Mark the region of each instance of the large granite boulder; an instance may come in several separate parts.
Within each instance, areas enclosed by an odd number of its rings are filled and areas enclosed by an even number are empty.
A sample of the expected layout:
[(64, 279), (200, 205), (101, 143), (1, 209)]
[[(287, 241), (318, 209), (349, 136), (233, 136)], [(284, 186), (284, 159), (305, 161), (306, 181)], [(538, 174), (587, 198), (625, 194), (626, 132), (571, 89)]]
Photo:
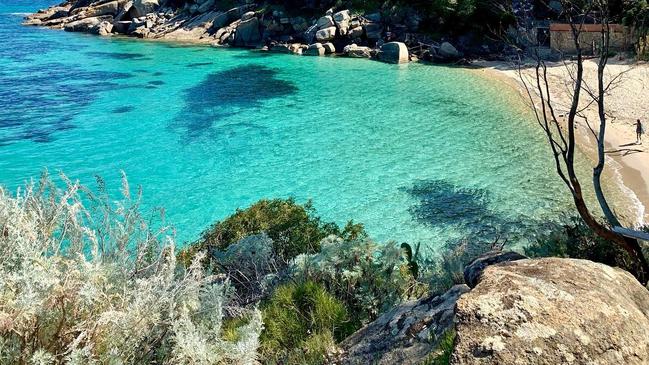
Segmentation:
[(257, 17), (253, 17), (242, 21), (237, 25), (234, 41), (234, 45), (236, 46), (253, 47), (259, 45), (261, 39), (261, 35), (259, 27), (259, 21)]
[(101, 23), (105, 21), (108, 22), (112, 22), (113, 19), (112, 16), (101, 16), (99, 17), (91, 17), (82, 19), (65, 24), (64, 29), (65, 31), (76, 32), (90, 32), (94, 29)]
[(106, 21), (102, 21), (90, 32), (95, 33), (101, 36), (106, 36), (110, 34), (113, 30), (113, 23), (111, 22)]
[(618, 364), (622, 365), (649, 364), (649, 292), (629, 272), (584, 260), (550, 258), (531, 260), (527, 259), (493, 265), (483, 270), (475, 287), (458, 300), (456, 311), (456, 343), (452, 360), (452, 364)]
[(350, 24), (351, 16), (349, 10), (344, 10), (334, 13), (333, 15), (333, 19), (337, 28), (338, 28), (339, 34), (344, 35), (348, 34)]
[(326, 52), (325, 48), (320, 42), (309, 45), (308, 48), (304, 49), (302, 53), (303, 55), (312, 56), (324, 56)]
[(371, 48), (363, 46), (359, 46), (356, 44), (352, 44), (345, 46), (343, 49), (343, 54), (348, 57), (357, 58), (371, 58), (372, 51)]
[(384, 365), (400, 364), (404, 365), (415, 364), (422, 364), (425, 360), (436, 347), (443, 334), (453, 326), (455, 304), (459, 297), (470, 289), (465, 285), (456, 285), (442, 295), (404, 303), (394, 308), (343, 341), (340, 345), (342, 352), (341, 358), (336, 361), (337, 364), (364, 365), (371, 364)]
[(382, 45), (378, 54), (380, 60), (384, 62), (400, 64), (409, 62), (409, 53), (407, 47), (404, 43), (400, 42), (389, 42)]
[(318, 29), (322, 29), (334, 26), (335, 23), (334, 22), (332, 17), (330, 16), (324, 16), (320, 18), (319, 18), (316, 24), (316, 25)]
[(335, 25), (330, 27), (318, 30), (315, 34), (315, 37), (318, 42), (324, 42), (329, 41), (334, 39), (336, 34), (336, 29)]
[(105, 15), (114, 15), (118, 14), (119, 10), (119, 5), (118, 1), (113, 1), (106, 3), (90, 8), (86, 11), (86, 17), (93, 17)]
[(437, 52), (438, 56), (443, 59), (448, 60), (455, 60), (460, 58), (461, 54), (451, 43), (447, 42), (443, 42), (440, 46)]
[(158, 0), (133, 0), (133, 7), (131, 10), (134, 17), (140, 17), (145, 16), (150, 13), (152, 13), (156, 11), (159, 5)]

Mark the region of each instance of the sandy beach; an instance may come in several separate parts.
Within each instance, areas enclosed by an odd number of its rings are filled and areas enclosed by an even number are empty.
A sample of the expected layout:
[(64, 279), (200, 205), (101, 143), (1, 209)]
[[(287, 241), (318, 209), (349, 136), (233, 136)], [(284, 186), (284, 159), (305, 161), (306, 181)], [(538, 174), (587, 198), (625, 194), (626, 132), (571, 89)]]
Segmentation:
[[(634, 204), (634, 223), (639, 225), (649, 221), (649, 180), (649, 134), (645, 134), (642, 143), (636, 145), (635, 122), (638, 118), (645, 124), (645, 128), (649, 131), (649, 63), (632, 63), (616, 60), (611, 60), (605, 71), (605, 81), (615, 80), (609, 92), (605, 97), (606, 109), (609, 116), (605, 140), (608, 159), (606, 169), (608, 174), (619, 183), (621, 189), (627, 199), (625, 204)], [(574, 68), (574, 64), (559, 62), (548, 64), (548, 79), (551, 94), (558, 115), (563, 116), (569, 109), (572, 91), (572, 81), (570, 74)], [(527, 104), (531, 104), (525, 90), (523, 80), (529, 85), (534, 85), (535, 71), (533, 67), (523, 68), (521, 72), (514, 65), (503, 62), (476, 62), (477, 71), (501, 78), (506, 77), (504, 81), (517, 87)], [(579, 147), (594, 163), (596, 158), (596, 140), (587, 126), (585, 118), (577, 118), (576, 127)], [(586, 61), (584, 65), (585, 83), (592, 90), (596, 90), (597, 66), (594, 61)], [(595, 130), (599, 127), (597, 109), (594, 103), (584, 110), (584, 116)], [(581, 105), (586, 106), (591, 101), (587, 93), (582, 93)]]

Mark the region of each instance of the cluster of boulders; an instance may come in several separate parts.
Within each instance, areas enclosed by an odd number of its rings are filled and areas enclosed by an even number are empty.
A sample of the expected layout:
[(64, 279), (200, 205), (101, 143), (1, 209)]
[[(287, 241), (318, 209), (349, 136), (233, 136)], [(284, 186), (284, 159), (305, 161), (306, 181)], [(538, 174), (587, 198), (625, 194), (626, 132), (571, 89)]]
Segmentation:
[(432, 359), (438, 355), (438, 345), (447, 331), (456, 331), (450, 364), (619, 364), (649, 364), (649, 291), (626, 271), (590, 261), (558, 258), (529, 259), (514, 252), (491, 252), (469, 263), (464, 272), (464, 284), (455, 286), (443, 294), (403, 304), (383, 315), (342, 342), (335, 359), (335, 364), (410, 364), (435, 363)]
[[(336, 53), (355, 58), (370, 58), (375, 57), (383, 61), (393, 63), (404, 63), (410, 60), (407, 46), (402, 42), (392, 42), (384, 43), (383, 38), (383, 26), (380, 22), (381, 18), (380, 14), (371, 14), (366, 16), (354, 15), (348, 10), (342, 10), (335, 13), (331, 8), (325, 15), (313, 21), (311, 25), (307, 27), (302, 38), (306, 43), (293, 43), (289, 41), (298, 37), (276, 37), (277, 41), (273, 41), (267, 49), (274, 52), (286, 52), (314, 56), (322, 56)], [(375, 47), (366, 46), (371, 44)]]
[[(219, 9), (219, 1), (212, 0), (70, 0), (65, 3), (38, 12), (26, 17), (24, 24), (64, 29), (68, 31), (93, 33), (105, 36), (117, 34), (146, 38), (266, 49), (270, 51), (316, 56), (336, 54), (359, 58), (375, 58), (384, 62), (405, 63), (417, 57), (409, 51), (408, 45), (411, 29), (416, 29), (418, 23), (416, 15), (385, 17), (380, 13), (362, 15), (353, 13), (346, 9), (338, 11), (329, 8), (322, 17), (312, 18), (300, 16), (290, 16), (282, 10), (272, 10), (250, 3), (226, 10)], [(454, 61), (462, 57), (461, 53), (448, 43), (427, 47), (419, 56), (431, 60)]]

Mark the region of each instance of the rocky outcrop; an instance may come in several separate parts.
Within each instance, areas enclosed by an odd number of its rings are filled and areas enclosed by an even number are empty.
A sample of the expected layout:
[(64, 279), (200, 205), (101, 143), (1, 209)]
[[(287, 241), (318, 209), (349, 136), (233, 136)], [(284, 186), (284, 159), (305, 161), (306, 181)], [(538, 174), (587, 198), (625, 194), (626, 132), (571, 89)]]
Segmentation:
[[(409, 6), (401, 5), (383, 11), (362, 15), (343, 8), (327, 10), (315, 17), (313, 11), (326, 5), (308, 3), (303, 9), (310, 9), (299, 16), (295, 16), (298, 8), (288, 9), (281, 4), (270, 6), (268, 2), (255, 3), (251, 2), (230, 9), (224, 8), (225, 3), (217, 0), (69, 0), (60, 4), (26, 17), (23, 24), (92, 33), (106, 36), (117, 34), (143, 38), (253, 48), (298, 54), (321, 54), (318, 49), (308, 51), (308, 44), (323, 43), (326, 54), (341, 53), (349, 57), (366, 58), (376, 58), (386, 62), (401, 63), (422, 58), (427, 60), (449, 62), (458, 59), (462, 54), (449, 43), (424, 48), (417, 37), (424, 36), (409, 33), (417, 30), (420, 19), (417, 14), (406, 10)], [(300, 44), (300, 47), (289, 49), (290, 44)], [(408, 48), (414, 51), (408, 55)], [(383, 50), (378, 49), (383, 44)]]
[(462, 294), (468, 292), (469, 288), (465, 285), (456, 285), (444, 294), (402, 304), (381, 316), (375, 321), (355, 333), (344, 341), (341, 346), (343, 352), (340, 359), (335, 363), (352, 365), (381, 364), (389, 365), (396, 364), (421, 364), (435, 348), (443, 334), (453, 326), (454, 311), (455, 303)]
[(649, 291), (637, 282), (628, 272), (601, 264), (583, 260), (546, 258), (532, 260), (528, 259), (502, 263), (487, 267), (482, 273), (476, 286), (458, 300), (456, 312), (457, 324), (457, 337), (452, 363), (459, 364), (643, 364), (649, 363)]
[(430, 363), (435, 356), (440, 337), (450, 329), (454, 329), (456, 335), (451, 364), (496, 364), (507, 365), (530, 364), (589, 364), (600, 365), (617, 364), (632, 365), (649, 364), (649, 292), (628, 272), (591, 261), (555, 258), (529, 259), (516, 252), (489, 252), (470, 263), (464, 270), (465, 279), (474, 287), (456, 285), (444, 294), (401, 304), (343, 341), (338, 356), (332, 360), (337, 364), (415, 364)]
[(253, 12), (253, 16), (242, 20), (237, 26), (234, 40), (233, 45), (241, 47), (253, 47), (258, 45), (261, 41), (261, 35), (259, 27), (259, 19), (255, 17)]

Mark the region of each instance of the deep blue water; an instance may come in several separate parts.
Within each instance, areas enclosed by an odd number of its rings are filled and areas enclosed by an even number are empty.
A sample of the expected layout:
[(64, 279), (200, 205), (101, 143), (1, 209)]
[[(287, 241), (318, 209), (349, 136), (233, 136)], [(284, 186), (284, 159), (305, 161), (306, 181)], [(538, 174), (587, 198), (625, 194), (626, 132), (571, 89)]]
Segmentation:
[(193, 47), (94, 36), (21, 26), (18, 14), (45, 6), (48, 2), (28, 3), (4, 0), (0, 2), (0, 164), (0, 183), (14, 189), (46, 168), (92, 185), (94, 175), (100, 175), (117, 192), (120, 170), (125, 171), (131, 184), (144, 187), (144, 208), (165, 207), (168, 219), (176, 225), (180, 241), (192, 240), (211, 223), (259, 199), (292, 196), (302, 203), (310, 198), (324, 219), (343, 223), (349, 219), (364, 223), (371, 235), (380, 240), (421, 242), (434, 249), (448, 240), (491, 236), (496, 233), (529, 233), (541, 225), (572, 209), (569, 198), (555, 175), (543, 137), (515, 93), (468, 70), (414, 64), (397, 66), (356, 59), (298, 57), (237, 50)]

